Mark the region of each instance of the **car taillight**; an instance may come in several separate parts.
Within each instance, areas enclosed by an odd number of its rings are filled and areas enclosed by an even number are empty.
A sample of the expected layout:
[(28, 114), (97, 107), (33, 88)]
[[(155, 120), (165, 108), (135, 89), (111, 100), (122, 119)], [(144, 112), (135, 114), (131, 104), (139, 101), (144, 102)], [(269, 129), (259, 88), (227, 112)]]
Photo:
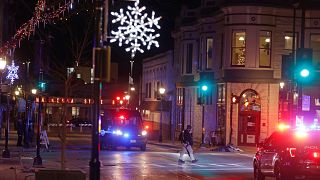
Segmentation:
[(320, 153), (318, 152), (313, 152), (313, 158), (319, 158), (320, 157)]
[(287, 148), (288, 153), (289, 151), (290, 157), (295, 157), (296, 155), (296, 148)]

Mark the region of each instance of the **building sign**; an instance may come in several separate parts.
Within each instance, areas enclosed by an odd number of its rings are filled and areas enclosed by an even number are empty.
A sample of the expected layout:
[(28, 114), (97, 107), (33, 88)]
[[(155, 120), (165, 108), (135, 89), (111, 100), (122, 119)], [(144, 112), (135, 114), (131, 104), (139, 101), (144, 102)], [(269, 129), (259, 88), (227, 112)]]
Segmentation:
[(304, 95), (302, 97), (302, 111), (310, 111), (310, 96)]

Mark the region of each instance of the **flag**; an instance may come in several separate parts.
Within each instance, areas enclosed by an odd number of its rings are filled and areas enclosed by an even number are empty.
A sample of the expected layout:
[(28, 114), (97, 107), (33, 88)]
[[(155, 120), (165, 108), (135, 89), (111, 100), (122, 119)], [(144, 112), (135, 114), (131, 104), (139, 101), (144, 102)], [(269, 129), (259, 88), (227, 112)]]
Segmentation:
[(133, 78), (129, 75), (129, 84), (135, 84), (133, 82)]

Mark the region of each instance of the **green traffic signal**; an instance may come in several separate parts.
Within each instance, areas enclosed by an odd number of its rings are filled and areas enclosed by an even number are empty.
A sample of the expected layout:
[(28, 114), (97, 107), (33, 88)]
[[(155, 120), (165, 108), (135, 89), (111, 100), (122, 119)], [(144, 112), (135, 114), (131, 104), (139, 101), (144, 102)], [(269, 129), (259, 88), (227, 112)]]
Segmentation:
[(207, 91), (208, 90), (208, 86), (206, 85), (202, 85), (201, 88), (202, 91)]
[(45, 91), (46, 87), (46, 83), (44, 82), (40, 82), (39, 81), (38, 86), (41, 91)]
[(309, 77), (310, 73), (309, 69), (303, 68), (305, 69), (303, 69), (300, 71), (300, 75), (301, 77), (305, 78)]

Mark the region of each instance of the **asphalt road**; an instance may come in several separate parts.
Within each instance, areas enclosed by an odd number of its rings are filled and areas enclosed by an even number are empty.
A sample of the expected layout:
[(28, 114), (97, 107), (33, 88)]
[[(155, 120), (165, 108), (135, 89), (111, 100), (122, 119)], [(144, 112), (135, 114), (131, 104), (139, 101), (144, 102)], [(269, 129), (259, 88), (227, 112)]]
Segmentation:
[[(163, 179), (167, 180), (182, 179), (203, 179), (248, 180), (253, 179), (252, 158), (252, 154), (246, 153), (224, 152), (203, 151), (197, 150), (195, 156), (199, 161), (196, 163), (191, 163), (189, 157), (185, 155), (186, 164), (178, 165), (179, 148), (171, 146), (164, 146), (156, 144), (147, 144), (147, 151), (143, 152), (135, 148), (128, 150), (124, 148), (120, 148), (116, 151), (105, 150), (100, 152), (101, 169), (100, 169), (101, 179), (111, 180), (154, 179)], [(14, 135), (10, 135), (11, 139), (9, 148), (11, 149), (12, 158), (8, 160), (0, 159), (0, 179), (35, 179), (33, 172), (42, 169), (58, 169), (61, 167), (60, 150), (60, 145), (58, 138), (55, 134), (49, 134), (50, 141), (51, 145), (48, 150), (42, 149), (41, 154), (43, 161), (43, 167), (34, 169), (32, 166), (33, 158), (35, 155), (35, 147), (26, 149), (14, 147)], [(68, 137), (68, 141), (66, 155), (66, 168), (71, 170), (74, 169), (85, 171), (87, 179), (89, 179), (89, 163), (91, 154), (90, 145), (91, 140), (89, 135), (81, 134), (73, 134)], [(15, 174), (7, 174), (14, 170)], [(3, 141), (1, 141), (1, 146), (3, 146)]]

